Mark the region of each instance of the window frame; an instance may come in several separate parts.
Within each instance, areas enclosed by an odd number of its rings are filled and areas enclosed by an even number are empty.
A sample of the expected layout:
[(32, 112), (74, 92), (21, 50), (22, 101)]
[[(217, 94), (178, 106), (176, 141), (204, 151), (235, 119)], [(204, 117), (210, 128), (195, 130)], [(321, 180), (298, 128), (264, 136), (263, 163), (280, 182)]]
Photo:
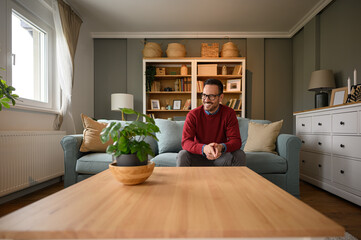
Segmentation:
[[(45, 57), (44, 61), (45, 65), (45, 71), (44, 75), (46, 79), (47, 94), (48, 98), (48, 102), (43, 102), (35, 100), (23, 98), (20, 96), (19, 100), (13, 108), (36, 111), (36, 110), (52, 112), (58, 112), (60, 103), (60, 88), (58, 83), (56, 80), (54, 71), (55, 55), (55, 29), (41, 18), (36, 16), (43, 16), (45, 11), (37, 10), (37, 6), (30, 7), (26, 5), (26, 2), (21, 5), (21, 1), (7, 0), (6, 19), (7, 17), (6, 26), (7, 36), (7, 63), (6, 70), (7, 82), (12, 86), (12, 18), (13, 10), (19, 15), (39, 28), (46, 32), (45, 39)], [(27, 4), (41, 4), (40, 1), (36, 3), (28, 2)], [(47, 9), (51, 14), (51, 9)]]

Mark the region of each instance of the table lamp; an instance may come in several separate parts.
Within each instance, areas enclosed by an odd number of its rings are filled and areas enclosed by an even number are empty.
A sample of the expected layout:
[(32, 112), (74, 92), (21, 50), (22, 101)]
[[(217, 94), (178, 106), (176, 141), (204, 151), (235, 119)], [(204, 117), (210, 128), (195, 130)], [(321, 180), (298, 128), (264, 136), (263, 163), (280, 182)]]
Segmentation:
[(332, 70), (319, 70), (312, 72), (311, 77), (309, 84), (308, 90), (311, 91), (315, 91), (315, 106), (316, 108), (328, 106), (328, 95), (327, 91), (328, 91), (333, 88), (335, 88), (335, 83), (334, 76)]
[[(133, 109), (133, 96), (132, 94), (120, 93), (114, 93), (112, 94), (111, 95), (111, 110), (114, 111), (120, 111), (119, 108), (128, 108)], [(124, 114), (122, 111), (122, 119), (124, 122)]]

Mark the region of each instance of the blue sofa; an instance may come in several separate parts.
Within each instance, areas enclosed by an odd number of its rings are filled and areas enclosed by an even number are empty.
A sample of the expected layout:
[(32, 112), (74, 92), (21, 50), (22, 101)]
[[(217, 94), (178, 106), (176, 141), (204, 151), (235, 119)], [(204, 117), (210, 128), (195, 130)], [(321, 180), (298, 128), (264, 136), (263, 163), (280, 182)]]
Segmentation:
[[(277, 137), (276, 146), (276, 150), (278, 155), (266, 152), (246, 152), (247, 163), (247, 167), (259, 174), (294, 196), (299, 197), (299, 155), (301, 144), (300, 139), (293, 135), (285, 134), (281, 134)], [(60, 141), (64, 151), (65, 171), (64, 181), (65, 187), (69, 186), (100, 172), (108, 168), (108, 164), (112, 162), (112, 156), (105, 153), (83, 153), (79, 151), (80, 146), (84, 135), (67, 135)], [(152, 160), (159, 167), (176, 167), (176, 155), (181, 149), (181, 138), (184, 121), (173, 121), (161, 119), (155, 119), (156, 123), (162, 132), (156, 134), (160, 142), (158, 142), (151, 138), (145, 139), (151, 146), (156, 155)], [(244, 149), (248, 135), (248, 125), (249, 121), (261, 123), (270, 123), (269, 121), (263, 120), (252, 120), (245, 118), (238, 118), (239, 125), (242, 142), (242, 149)]]

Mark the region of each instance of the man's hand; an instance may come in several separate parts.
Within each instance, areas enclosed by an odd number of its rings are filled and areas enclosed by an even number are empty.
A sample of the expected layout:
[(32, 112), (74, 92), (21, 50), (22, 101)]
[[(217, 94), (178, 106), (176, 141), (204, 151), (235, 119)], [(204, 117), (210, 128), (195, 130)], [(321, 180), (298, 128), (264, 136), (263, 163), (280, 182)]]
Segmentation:
[(223, 145), (221, 144), (214, 143), (210, 143), (204, 147), (204, 152), (208, 160), (214, 160), (220, 157), (222, 153), (222, 151)]

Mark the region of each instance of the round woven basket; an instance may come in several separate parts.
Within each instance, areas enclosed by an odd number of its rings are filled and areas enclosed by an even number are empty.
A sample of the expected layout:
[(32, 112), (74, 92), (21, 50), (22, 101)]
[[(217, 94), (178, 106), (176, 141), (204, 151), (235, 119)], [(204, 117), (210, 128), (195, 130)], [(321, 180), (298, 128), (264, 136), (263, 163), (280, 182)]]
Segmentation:
[(238, 57), (239, 55), (239, 51), (236, 45), (232, 42), (228, 42), (224, 44), (223, 44), (221, 52), (221, 57)]
[(168, 45), (168, 49), (167, 47), (166, 53), (168, 57), (185, 57), (186, 55), (186, 51), (185, 46), (179, 43), (171, 43), (169, 44)]
[(147, 42), (144, 47), (143, 52), (143, 57), (152, 58), (160, 57), (162, 56), (162, 52), (161, 47), (158, 43), (151, 42)]

